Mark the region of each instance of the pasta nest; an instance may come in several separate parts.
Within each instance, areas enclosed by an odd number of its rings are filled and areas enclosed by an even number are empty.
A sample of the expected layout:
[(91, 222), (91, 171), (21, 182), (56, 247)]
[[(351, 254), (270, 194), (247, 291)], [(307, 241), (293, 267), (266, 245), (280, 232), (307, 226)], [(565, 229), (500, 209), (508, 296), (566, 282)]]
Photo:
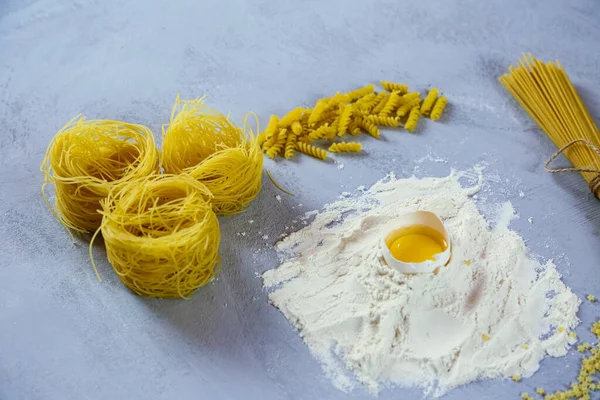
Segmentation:
[[(101, 202), (115, 186), (158, 172), (159, 157), (152, 132), (145, 126), (110, 120), (87, 120), (81, 116), (76, 116), (55, 135), (48, 146), (40, 169), (44, 174), (44, 183), (42, 187), (42, 193), (49, 208), (61, 223), (67, 228), (80, 232), (92, 232), (100, 226), (102, 217), (98, 212)], [(49, 183), (54, 185), (55, 205), (51, 206), (46, 194), (46, 187)]]
[(127, 182), (114, 189), (102, 203), (102, 219), (101, 230), (105, 243), (108, 259), (121, 280), (126, 286), (138, 295), (166, 298), (178, 297), (185, 298), (198, 288), (206, 284), (218, 273), (220, 233), (218, 220), (211, 206), (212, 193), (202, 184), (186, 174), (180, 175), (155, 175)]
[(263, 156), (259, 145), (246, 119), (243, 130), (237, 126), (227, 117), (205, 106), (203, 102), (204, 98), (188, 101), (180, 100), (178, 96), (171, 115), (170, 124), (163, 126), (162, 166), (165, 173), (172, 174), (186, 173), (204, 184), (213, 194), (213, 210), (220, 215), (231, 215), (243, 211), (261, 190), (262, 182)]

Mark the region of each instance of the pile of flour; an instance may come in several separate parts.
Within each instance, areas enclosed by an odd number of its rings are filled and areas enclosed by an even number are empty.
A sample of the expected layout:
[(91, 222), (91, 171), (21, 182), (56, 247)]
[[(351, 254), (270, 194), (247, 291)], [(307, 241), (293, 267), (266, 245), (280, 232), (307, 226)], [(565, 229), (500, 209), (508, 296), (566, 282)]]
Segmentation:
[[(529, 257), (522, 238), (507, 227), (514, 212), (509, 202), (501, 207), (502, 220), (492, 229), (470, 198), (480, 187), (463, 188), (460, 184), (461, 172), (444, 178), (398, 179), (390, 175), (356, 198), (345, 198), (325, 207), (310, 225), (279, 242), (277, 246), (284, 260), (279, 267), (263, 274), (264, 285), (272, 290), (269, 299), (294, 325), (335, 385), (342, 390), (352, 389), (358, 380), (376, 394), (382, 383), (421, 387), (429, 394), (438, 396), (457, 386), (482, 378), (506, 378), (514, 375), (531, 376), (539, 367), (540, 360), (546, 355), (563, 356), (575, 340), (567, 334), (580, 322), (576, 316), (580, 301), (562, 281), (553, 263), (540, 264)], [(449, 232), (453, 246), (451, 262), (437, 274), (405, 275), (389, 268), (383, 259), (380, 248), (381, 229), (387, 222), (403, 213), (416, 210), (427, 210), (436, 213), (444, 222)]]

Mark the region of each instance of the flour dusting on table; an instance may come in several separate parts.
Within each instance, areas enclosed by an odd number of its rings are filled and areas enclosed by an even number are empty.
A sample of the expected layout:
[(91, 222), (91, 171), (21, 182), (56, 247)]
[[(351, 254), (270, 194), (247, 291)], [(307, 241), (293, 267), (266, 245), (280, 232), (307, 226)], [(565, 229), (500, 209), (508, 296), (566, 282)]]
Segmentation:
[[(391, 174), (357, 197), (345, 197), (325, 207), (309, 225), (279, 242), (277, 246), (284, 260), (278, 268), (263, 273), (264, 285), (272, 290), (268, 298), (297, 329), (336, 387), (342, 390), (351, 390), (358, 380), (375, 394), (382, 384), (422, 387), (428, 395), (439, 396), (459, 385), (486, 378), (528, 377), (537, 370), (541, 359), (546, 356), (562, 357), (576, 340), (567, 334), (580, 322), (576, 316), (580, 301), (561, 280), (554, 264), (550, 260), (542, 265), (529, 257), (522, 238), (507, 227), (515, 213), (510, 202), (501, 206), (497, 224), (490, 226), (471, 199), (481, 185), (463, 189), (459, 182), (460, 177), (473, 177), (471, 173), (454, 173), (445, 178), (397, 179)], [(388, 268), (379, 248), (383, 225), (403, 213), (415, 210), (433, 211), (442, 219), (449, 232), (453, 247), (451, 262), (437, 274), (407, 275)]]

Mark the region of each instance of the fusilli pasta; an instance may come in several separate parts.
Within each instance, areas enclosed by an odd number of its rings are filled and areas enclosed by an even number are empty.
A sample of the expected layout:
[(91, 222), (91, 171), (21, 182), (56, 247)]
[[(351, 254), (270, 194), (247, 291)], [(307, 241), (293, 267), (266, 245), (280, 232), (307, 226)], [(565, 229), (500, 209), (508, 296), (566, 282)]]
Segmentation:
[(377, 125), (391, 127), (395, 127), (399, 126), (399, 122), (397, 118), (378, 115), (369, 115), (366, 119)]
[(327, 152), (324, 150), (309, 144), (301, 142), (296, 142), (296, 149), (299, 151), (303, 153), (322, 160), (326, 160), (327, 156)]
[(390, 92), (394, 92), (395, 91), (401, 93), (399, 94), (406, 93), (408, 90), (408, 86), (403, 84), (396, 83), (388, 81), (380, 81), (381, 86), (386, 90)]
[(418, 107), (414, 107), (410, 112), (409, 116), (406, 123), (405, 122), (405, 127), (408, 131), (413, 132), (418, 122), (420, 114), (420, 110)]
[(360, 152), (362, 148), (362, 144), (357, 142), (341, 142), (339, 143), (335, 143), (330, 146), (328, 150), (331, 152)]
[(285, 147), (284, 158), (289, 159), (293, 157), (297, 138), (296, 134), (292, 133), (289, 133), (287, 137)]
[(421, 113), (421, 114), (428, 115), (436, 100), (439, 92), (439, 89), (435, 88), (432, 88), (427, 95), (422, 104), (420, 109)]
[(447, 103), (447, 98), (444, 96), (440, 96), (437, 100), (434, 105), (430, 114), (430, 118), (433, 120), (439, 120), (445, 108)]

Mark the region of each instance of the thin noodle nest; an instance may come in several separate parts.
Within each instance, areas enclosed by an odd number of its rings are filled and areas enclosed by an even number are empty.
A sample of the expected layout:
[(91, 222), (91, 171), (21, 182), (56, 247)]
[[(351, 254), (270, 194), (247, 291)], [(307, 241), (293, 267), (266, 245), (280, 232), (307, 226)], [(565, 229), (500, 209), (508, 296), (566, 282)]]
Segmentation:
[[(158, 172), (158, 151), (151, 131), (144, 126), (117, 121), (103, 120), (87, 120), (83, 117), (77, 116), (62, 128), (54, 137), (48, 147), (41, 167), (44, 177), (42, 192), (49, 207), (60, 222), (66, 227), (82, 233), (94, 231), (101, 225), (102, 216), (98, 212), (101, 202), (116, 185)], [(53, 184), (55, 193), (55, 205), (51, 207), (45, 191), (48, 184)]]
[(261, 190), (262, 180), (263, 156), (255, 136), (246, 122), (243, 129), (237, 126), (227, 117), (203, 105), (204, 98), (188, 101), (177, 99), (170, 120), (170, 124), (163, 127), (162, 165), (165, 172), (173, 174), (186, 173), (206, 185), (213, 195), (213, 208), (218, 215), (231, 215), (243, 211)]
[(220, 233), (218, 220), (211, 206), (211, 193), (203, 184), (186, 175), (154, 175), (124, 184), (112, 191), (103, 203), (101, 232), (104, 238), (108, 259), (121, 280), (126, 286), (138, 295), (165, 298), (186, 298), (198, 288), (206, 284), (218, 273)]

